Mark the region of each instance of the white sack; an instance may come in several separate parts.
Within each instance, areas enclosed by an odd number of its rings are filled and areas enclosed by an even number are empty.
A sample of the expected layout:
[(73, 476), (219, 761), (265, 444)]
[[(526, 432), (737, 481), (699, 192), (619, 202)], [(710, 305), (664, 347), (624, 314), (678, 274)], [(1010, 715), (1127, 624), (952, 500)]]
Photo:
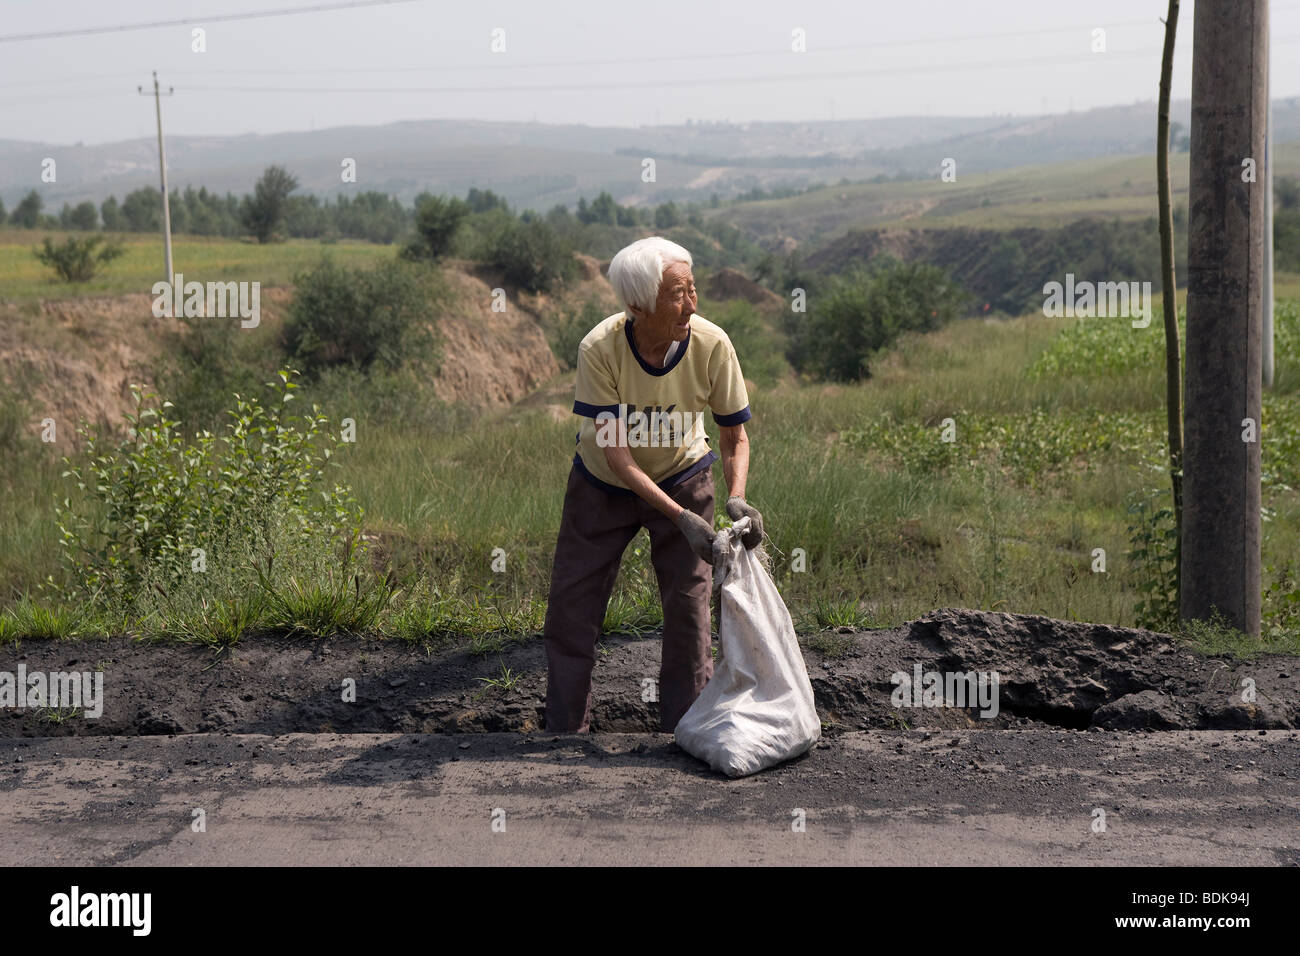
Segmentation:
[(754, 552), (745, 548), (740, 539), (751, 523), (747, 516), (715, 536), (713, 588), (721, 591), (719, 618), (719, 653), (713, 676), (675, 728), (675, 741), (682, 749), (731, 777), (746, 776), (804, 753), (819, 739), (821, 726), (805, 664), (789, 614), (772, 579)]

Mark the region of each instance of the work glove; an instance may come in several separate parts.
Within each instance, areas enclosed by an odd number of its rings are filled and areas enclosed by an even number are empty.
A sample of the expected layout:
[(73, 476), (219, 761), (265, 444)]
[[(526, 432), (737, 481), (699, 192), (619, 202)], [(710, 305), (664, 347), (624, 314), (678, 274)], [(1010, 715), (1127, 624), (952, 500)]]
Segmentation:
[(742, 543), (746, 549), (752, 549), (762, 542), (763, 534), (763, 526), (761, 514), (741, 496), (732, 496), (727, 499), (726, 506), (726, 512), (733, 522), (737, 522), (743, 517), (748, 516), (751, 520), (750, 529), (741, 538)]
[(693, 551), (698, 557), (712, 565), (713, 561), (713, 543), (715, 532), (708, 522), (697, 514), (688, 509), (684, 509), (676, 520), (676, 524), (685, 536)]

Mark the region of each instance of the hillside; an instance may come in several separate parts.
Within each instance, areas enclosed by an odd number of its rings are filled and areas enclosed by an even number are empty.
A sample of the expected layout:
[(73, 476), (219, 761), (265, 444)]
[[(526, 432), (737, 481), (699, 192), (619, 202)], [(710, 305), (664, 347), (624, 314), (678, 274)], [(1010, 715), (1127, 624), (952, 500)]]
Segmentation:
[[(0, 385), (30, 400), (27, 429), (35, 436), (47, 416), (57, 422), (57, 447), (66, 451), (74, 444), (75, 423), (83, 419), (114, 431), (125, 427), (123, 416), (133, 409), (129, 385), (136, 383), (157, 387), (159, 369), (174, 358), (188, 332), (174, 320), (153, 317), (149, 293), (0, 302)], [(507, 312), (492, 312), (492, 289), (502, 285), (500, 278), (468, 261), (451, 260), (442, 269), (450, 294), (433, 319), (450, 346), (431, 384), (431, 397), (481, 410), (508, 407), (554, 377), (560, 370), (541, 326), (552, 316), (593, 299), (616, 312), (616, 297), (594, 259), (579, 255), (579, 273), (564, 289), (550, 297), (510, 291)], [(276, 342), (293, 294), (290, 286), (263, 287), (261, 324), (254, 334)]]
[[(1145, 220), (1156, 215), (1155, 157), (1144, 153), (978, 173), (959, 160), (956, 182), (941, 182), (937, 175), (917, 181), (843, 184), (784, 198), (742, 202), (703, 212), (706, 219), (724, 222), (760, 239), (767, 247), (788, 249), (828, 243), (854, 229), (953, 229), (1007, 230), (1026, 227), (1058, 228), (1081, 219)], [(1187, 154), (1171, 155), (1171, 186), (1175, 208), (1186, 206), (1188, 183)], [(1275, 178), (1300, 176), (1300, 142), (1276, 147)]]
[[(470, 187), (488, 184), (514, 206), (542, 210), (608, 189), (621, 203), (634, 205), (684, 199), (707, 200), (714, 193), (725, 199), (754, 188), (797, 187), (887, 176), (928, 177), (945, 156), (957, 157), (962, 170), (970, 173), (1149, 152), (1155, 125), (1154, 101), (1073, 113), (1035, 116), (909, 117), (793, 123), (711, 123), (629, 128), (449, 120), (433, 120), (264, 135), (167, 138), (170, 188), (206, 187), (219, 193), (248, 191), (264, 167), (279, 162), (297, 173), (305, 191), (325, 195), (374, 189), (409, 202), (422, 190), (462, 195)], [(32, 186), (30, 174), (47, 156), (58, 160), (58, 182), (40, 187), (49, 209), (157, 185), (156, 141), (149, 137), (107, 144), (52, 144), (0, 139), (0, 197), (10, 209)], [(1300, 140), (1300, 97), (1274, 102), (1275, 143)], [(356, 158), (360, 177), (354, 186), (340, 182), (340, 156)], [(646, 155), (658, 159), (657, 182), (642, 183), (639, 164)], [(1172, 121), (1189, 126), (1189, 102), (1172, 103)]]

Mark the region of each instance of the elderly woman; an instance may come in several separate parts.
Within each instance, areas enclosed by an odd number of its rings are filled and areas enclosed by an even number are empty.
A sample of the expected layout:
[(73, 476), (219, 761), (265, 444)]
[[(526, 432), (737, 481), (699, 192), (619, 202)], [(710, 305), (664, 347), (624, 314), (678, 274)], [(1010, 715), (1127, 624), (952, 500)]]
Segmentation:
[(656, 236), (631, 243), (612, 259), (607, 277), (626, 307), (591, 330), (579, 345), (574, 410), (582, 422), (565, 496), (554, 561), (544, 635), (548, 664), (545, 728), (552, 732), (588, 732), (595, 648), (623, 552), (642, 526), (648, 530), (664, 613), (663, 641), (659, 685), (661, 729), (670, 733), (713, 674), (710, 621), (714, 494), (711, 466), (719, 457), (709, 446), (702, 415), (707, 405), (719, 427), (723, 472), (730, 493), (725, 510), (734, 521), (748, 514), (753, 526), (742, 542), (751, 549), (762, 539), (762, 516), (744, 500), (749, 456), (744, 424), (751, 416), (740, 363), (725, 331), (694, 312), (697, 302), (690, 252), (673, 242)]

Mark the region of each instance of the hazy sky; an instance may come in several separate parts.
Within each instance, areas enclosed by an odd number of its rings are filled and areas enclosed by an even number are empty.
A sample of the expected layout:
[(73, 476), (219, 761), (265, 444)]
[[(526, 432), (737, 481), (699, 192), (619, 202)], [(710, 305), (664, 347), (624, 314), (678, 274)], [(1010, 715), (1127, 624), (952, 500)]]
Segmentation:
[[(154, 68), (177, 93), (163, 105), (168, 135), (244, 134), (433, 118), (461, 118), (632, 126), (702, 120), (750, 121), (1058, 112), (1155, 99), (1166, 0), (907, 0), (626, 2), (622, 0), (478, 0), (474, 3), (431, 0), (206, 24), (206, 53), (191, 50), (193, 24), (46, 39), (2, 39), (21, 35), (330, 4), (329, 0), (0, 0), (0, 138), (91, 144), (154, 135), (153, 104), (136, 93)], [(1300, 0), (1276, 0), (1271, 4), (1274, 97), (1300, 96)], [(1173, 96), (1189, 97), (1194, 4), (1183, 2), (1178, 40)], [(792, 30), (806, 30), (807, 53), (792, 53)], [(1093, 30), (1104, 29), (1106, 52), (1092, 53)], [(492, 53), (493, 30), (504, 30), (505, 52)]]

